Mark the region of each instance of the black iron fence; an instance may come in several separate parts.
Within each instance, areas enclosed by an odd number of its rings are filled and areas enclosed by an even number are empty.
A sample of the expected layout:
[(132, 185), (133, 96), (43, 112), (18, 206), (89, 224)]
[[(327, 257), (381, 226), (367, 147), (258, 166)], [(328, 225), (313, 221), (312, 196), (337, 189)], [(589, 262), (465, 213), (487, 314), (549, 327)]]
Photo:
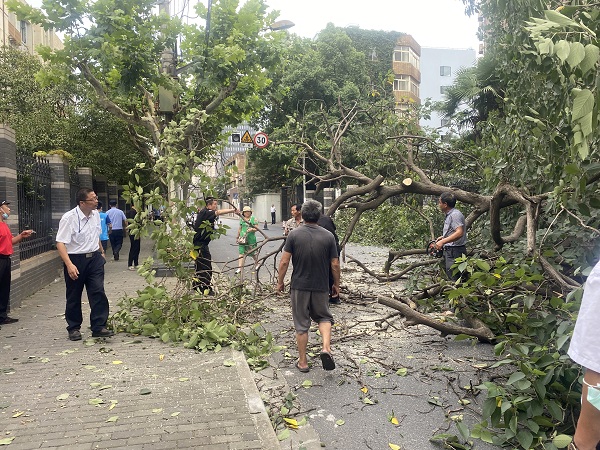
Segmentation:
[(31, 229), (36, 232), (32, 237), (22, 241), (20, 245), (20, 257), (22, 261), (51, 250), (54, 244), (54, 239), (52, 226), (51, 199), (51, 170), (48, 161), (43, 158), (30, 156), (17, 153), (17, 180), (18, 198), (19, 230)]

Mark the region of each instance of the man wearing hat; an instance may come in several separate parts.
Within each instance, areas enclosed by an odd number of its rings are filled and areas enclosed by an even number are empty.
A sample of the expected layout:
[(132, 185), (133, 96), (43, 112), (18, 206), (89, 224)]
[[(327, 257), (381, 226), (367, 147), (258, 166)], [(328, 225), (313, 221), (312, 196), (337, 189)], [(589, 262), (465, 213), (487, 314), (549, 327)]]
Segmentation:
[(19, 243), (25, 238), (29, 237), (35, 232), (32, 230), (25, 230), (16, 236), (13, 236), (6, 222), (9, 217), (11, 211), (9, 207), (10, 202), (2, 201), (0, 205), (0, 325), (18, 322), (18, 319), (7, 316), (10, 300), (11, 274), (11, 261), (10, 257), (13, 252), (13, 245)]

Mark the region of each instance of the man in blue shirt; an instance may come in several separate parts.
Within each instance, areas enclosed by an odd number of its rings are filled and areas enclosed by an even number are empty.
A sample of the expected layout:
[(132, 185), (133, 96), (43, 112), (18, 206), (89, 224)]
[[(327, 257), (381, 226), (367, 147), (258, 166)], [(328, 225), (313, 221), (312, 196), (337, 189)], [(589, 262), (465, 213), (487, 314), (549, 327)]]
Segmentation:
[(455, 262), (455, 259), (466, 253), (466, 243), (467, 239), (466, 226), (464, 215), (457, 209), (455, 208), (456, 198), (452, 192), (446, 191), (440, 195), (438, 204), (441, 211), (446, 214), (443, 231), (443, 235), (437, 238), (434, 245), (435, 249), (444, 249), (445, 267), (446, 273), (449, 279), (456, 281), (460, 278), (460, 273), (453, 274), (452, 266)]
[(110, 208), (107, 213), (112, 225), (112, 230), (109, 236), (109, 238), (113, 255), (115, 261), (119, 261), (119, 253), (123, 244), (124, 232), (127, 225), (126, 221), (126, 217), (123, 211), (118, 208), (116, 200), (109, 200)]
[(102, 231), (100, 236), (100, 240), (104, 251), (108, 250), (107, 249), (109, 238), (109, 231), (111, 227), (111, 221), (106, 212), (103, 212), (103, 205), (101, 201), (98, 201), (97, 211), (99, 212), (101, 223)]

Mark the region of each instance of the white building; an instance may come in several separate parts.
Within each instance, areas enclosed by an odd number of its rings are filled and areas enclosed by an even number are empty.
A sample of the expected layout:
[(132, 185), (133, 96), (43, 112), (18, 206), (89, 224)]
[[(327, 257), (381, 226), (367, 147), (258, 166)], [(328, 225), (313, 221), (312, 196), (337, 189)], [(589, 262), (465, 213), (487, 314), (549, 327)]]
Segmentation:
[[(460, 68), (474, 66), (476, 61), (476, 53), (475, 49), (430, 48), (424, 47), (421, 50), (420, 69), (421, 75), (420, 92), (421, 104), (428, 98), (436, 102), (444, 100), (444, 93), (448, 86), (452, 85), (456, 76), (457, 72)], [(436, 112), (432, 112), (430, 120), (421, 119), (419, 124), (423, 127), (440, 128), (440, 133), (445, 134), (444, 129), (446, 125), (446, 120), (442, 118), (440, 114)]]

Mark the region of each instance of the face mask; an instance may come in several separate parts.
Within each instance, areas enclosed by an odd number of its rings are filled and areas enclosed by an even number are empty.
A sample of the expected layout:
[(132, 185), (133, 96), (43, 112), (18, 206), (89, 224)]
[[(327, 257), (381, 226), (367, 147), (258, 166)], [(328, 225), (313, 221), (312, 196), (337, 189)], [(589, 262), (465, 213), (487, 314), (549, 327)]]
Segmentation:
[(582, 381), (588, 386), (587, 399), (588, 402), (597, 409), (600, 410), (600, 386), (593, 386), (588, 383), (584, 380)]
[(2, 218), (5, 220), (7, 220), (9, 217), (10, 216), (6, 213), (2, 213)]

